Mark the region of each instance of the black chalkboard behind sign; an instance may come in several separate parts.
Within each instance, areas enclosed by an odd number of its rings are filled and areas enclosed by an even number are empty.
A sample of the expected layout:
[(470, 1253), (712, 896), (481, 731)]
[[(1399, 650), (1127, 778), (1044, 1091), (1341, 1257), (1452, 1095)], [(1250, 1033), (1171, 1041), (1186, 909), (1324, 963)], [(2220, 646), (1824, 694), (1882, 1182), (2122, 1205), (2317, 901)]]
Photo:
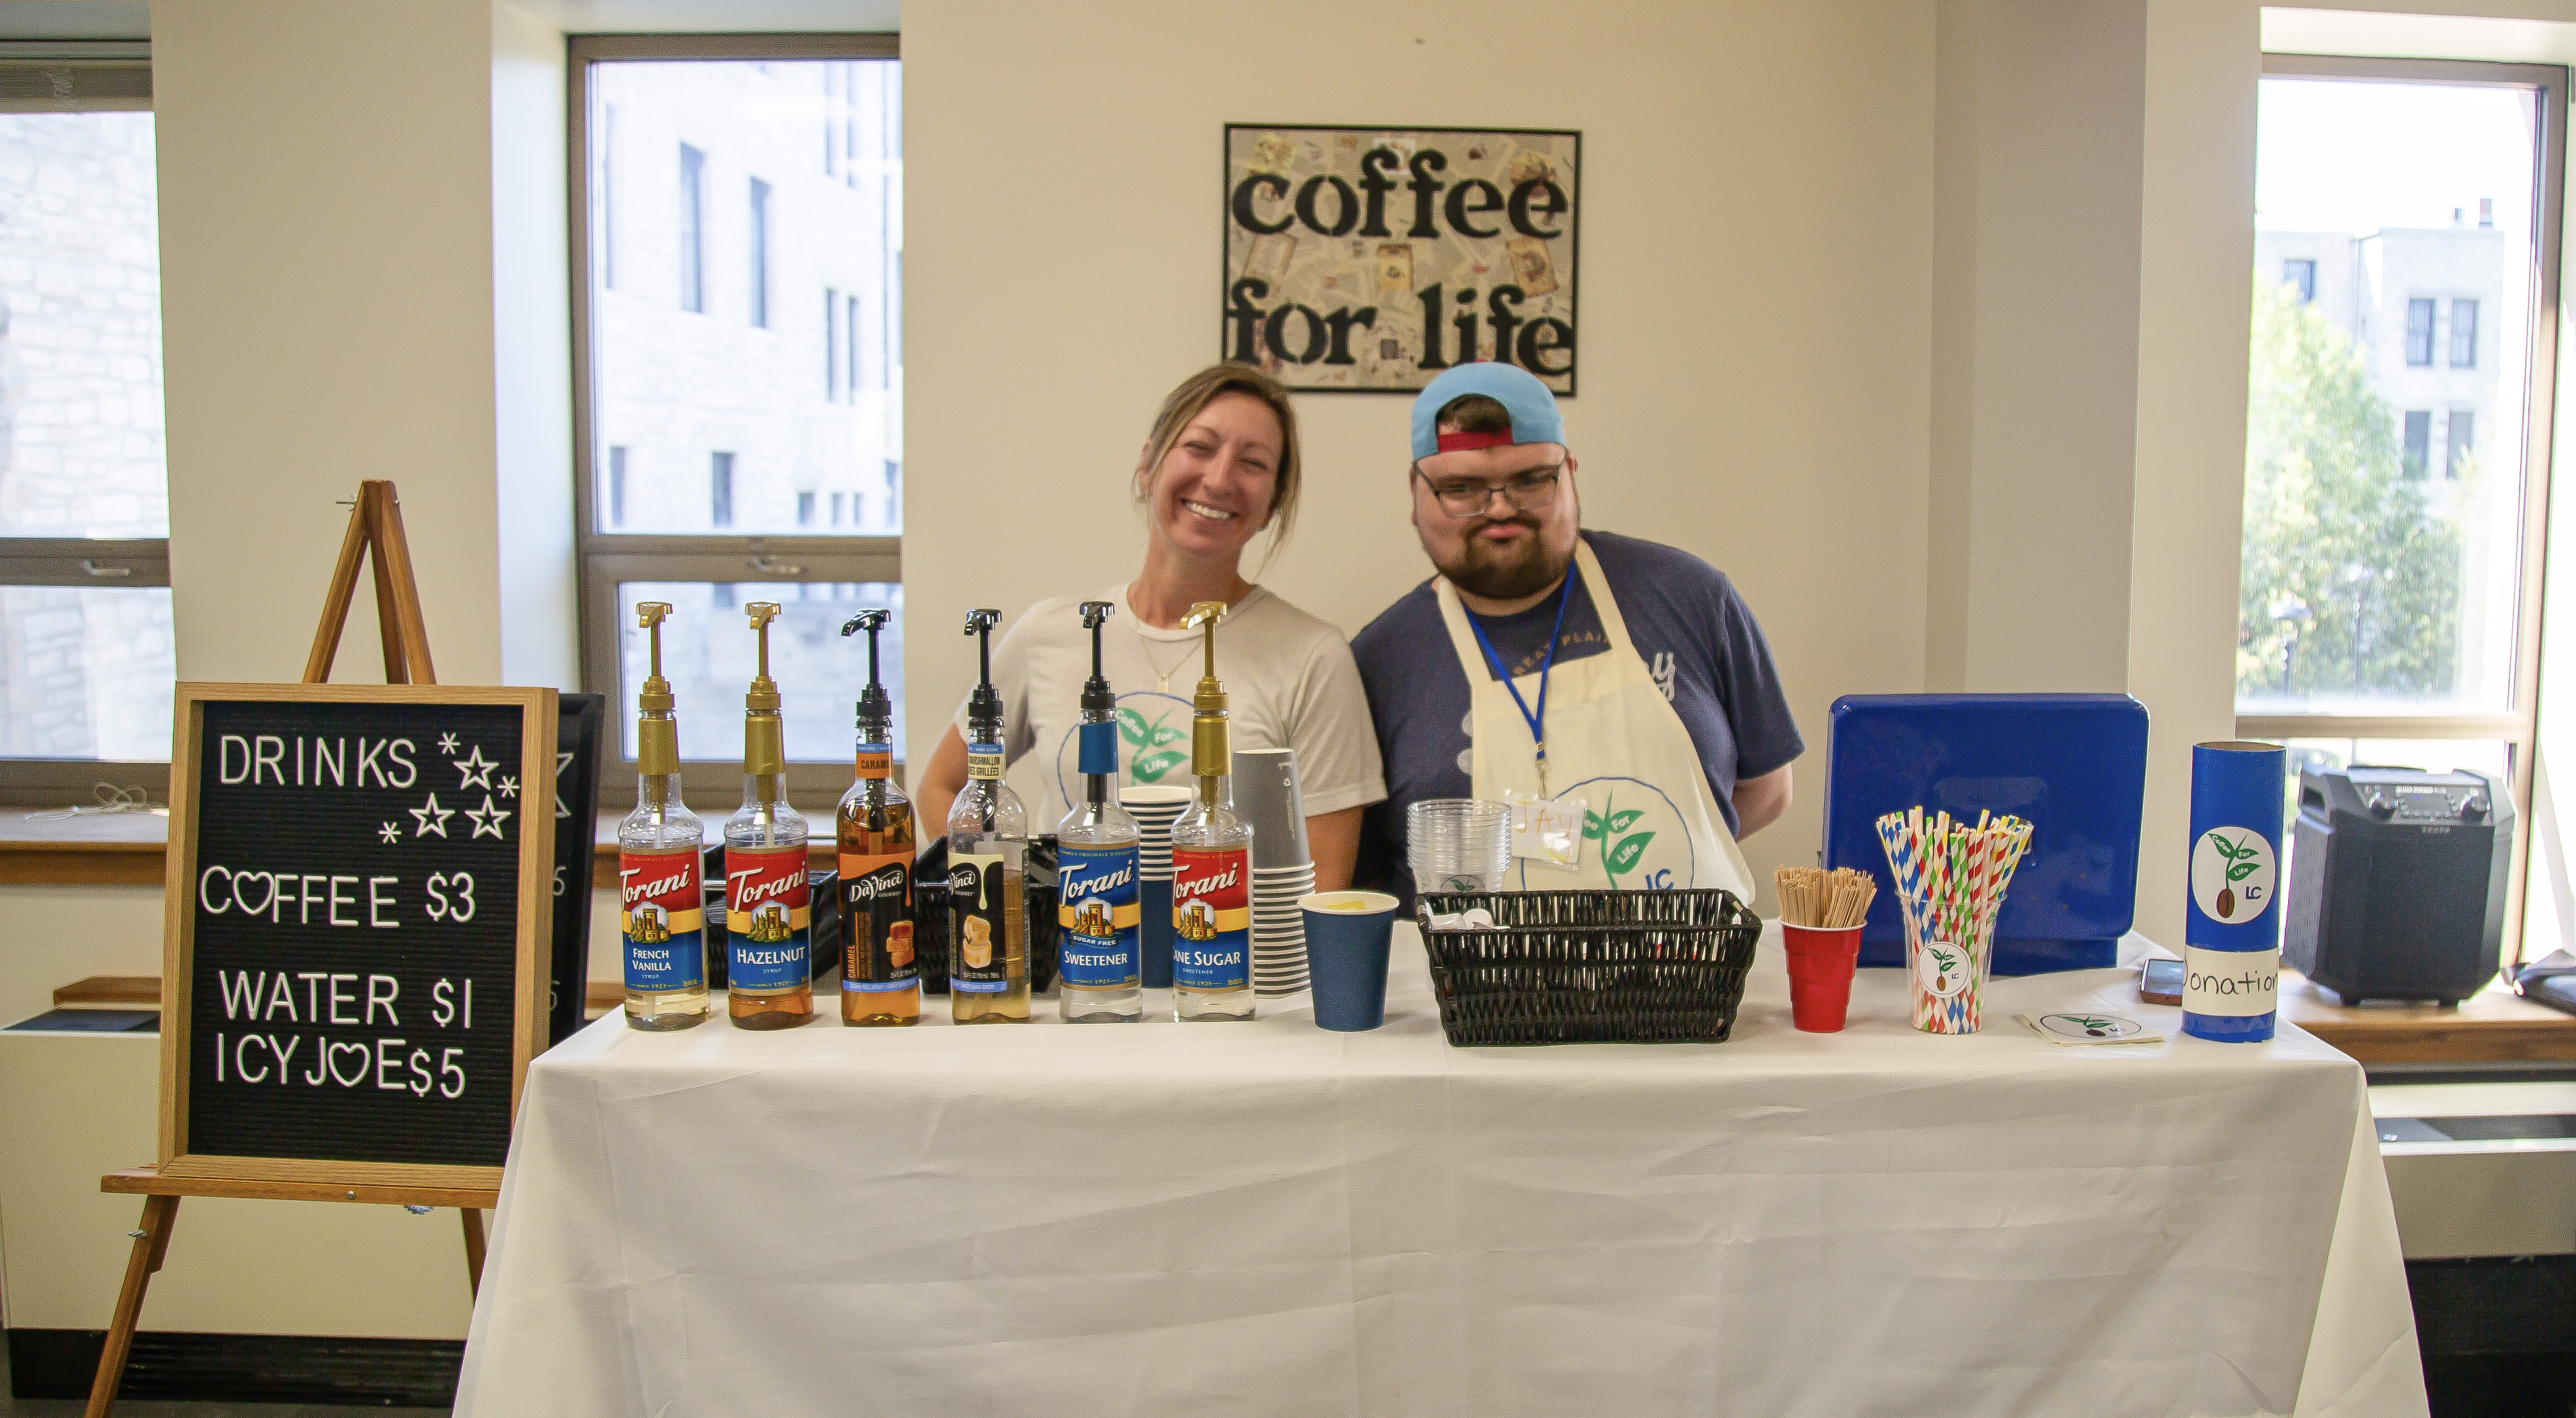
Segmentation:
[(182, 764), (174, 769), (170, 937), (182, 1028), (163, 1031), (176, 1117), (165, 1119), (164, 1160), (262, 1159), (496, 1169), (504, 1161), (517, 1085), (537, 1037), (548, 972), (557, 711), (553, 690), (181, 685)]

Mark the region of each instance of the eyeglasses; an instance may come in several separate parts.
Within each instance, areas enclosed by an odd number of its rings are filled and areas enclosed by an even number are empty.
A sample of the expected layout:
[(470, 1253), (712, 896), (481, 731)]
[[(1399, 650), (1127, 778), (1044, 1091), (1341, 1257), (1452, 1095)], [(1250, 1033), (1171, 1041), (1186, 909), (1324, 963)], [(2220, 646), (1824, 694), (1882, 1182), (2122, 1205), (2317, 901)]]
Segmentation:
[(1484, 513), (1497, 493), (1516, 511), (1535, 511), (1551, 505), (1557, 496), (1565, 463), (1528, 472), (1501, 484), (1490, 484), (1470, 479), (1436, 483), (1416, 465), (1411, 470), (1428, 486), (1444, 512), (1455, 518), (1468, 518)]

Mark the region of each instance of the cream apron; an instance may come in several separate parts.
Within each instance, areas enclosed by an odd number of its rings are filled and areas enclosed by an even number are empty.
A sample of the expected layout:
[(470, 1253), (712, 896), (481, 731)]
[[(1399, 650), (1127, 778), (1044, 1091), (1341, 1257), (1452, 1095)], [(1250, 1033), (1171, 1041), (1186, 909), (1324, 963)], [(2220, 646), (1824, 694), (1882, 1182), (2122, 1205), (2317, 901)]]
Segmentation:
[[(1630, 640), (1623, 617), (1590, 546), (1577, 537), (1574, 572), (1583, 576), (1610, 647), (1607, 652), (1574, 660), (1548, 670), (1543, 728), (1547, 754), (1545, 795), (1557, 800), (1582, 798), (1586, 812), (1580, 867), (1570, 870), (1514, 859), (1514, 890), (1725, 888), (1750, 906), (1754, 898), (1749, 868), (1706, 781), (1706, 773), (1685, 726)], [(1493, 675), (1453, 585), (1438, 577), (1434, 586), (1444, 621), (1470, 687), (1471, 781), (1475, 798), (1502, 801), (1506, 791), (1542, 793), (1533, 736), (1511, 689)], [(1542, 675), (1530, 673), (1517, 680), (1523, 700), (1538, 706)]]

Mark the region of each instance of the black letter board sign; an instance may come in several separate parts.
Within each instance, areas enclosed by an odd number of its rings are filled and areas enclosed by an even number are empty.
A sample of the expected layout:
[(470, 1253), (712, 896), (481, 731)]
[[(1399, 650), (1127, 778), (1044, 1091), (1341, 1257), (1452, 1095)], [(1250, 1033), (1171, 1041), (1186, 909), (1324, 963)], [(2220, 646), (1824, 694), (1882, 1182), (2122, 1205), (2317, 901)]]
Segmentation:
[(550, 995), (546, 1010), (548, 1048), (576, 1034), (586, 1023), (588, 953), (600, 771), (599, 748), (607, 698), (594, 694), (561, 694), (556, 754), (554, 871), (551, 890), (553, 902)]
[(525, 1063), (541, 1046), (550, 949), (558, 697), (552, 689), (181, 684), (178, 688), (165, 923), (162, 1174), (274, 1179), (496, 1186)]

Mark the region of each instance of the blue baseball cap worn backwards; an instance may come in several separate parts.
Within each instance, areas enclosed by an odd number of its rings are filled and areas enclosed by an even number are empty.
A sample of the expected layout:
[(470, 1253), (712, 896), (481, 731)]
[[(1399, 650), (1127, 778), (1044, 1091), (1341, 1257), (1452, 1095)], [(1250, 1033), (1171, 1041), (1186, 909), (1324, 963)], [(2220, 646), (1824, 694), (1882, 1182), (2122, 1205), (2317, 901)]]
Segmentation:
[[(1563, 425), (1552, 391), (1532, 373), (1511, 364), (1483, 361), (1456, 366), (1440, 374), (1419, 393), (1411, 411), (1412, 456), (1417, 460), (1462, 448), (1564, 442)], [(1511, 434), (1438, 432), (1438, 412), (1454, 401), (1467, 395), (1483, 395), (1499, 403), (1510, 414)]]

